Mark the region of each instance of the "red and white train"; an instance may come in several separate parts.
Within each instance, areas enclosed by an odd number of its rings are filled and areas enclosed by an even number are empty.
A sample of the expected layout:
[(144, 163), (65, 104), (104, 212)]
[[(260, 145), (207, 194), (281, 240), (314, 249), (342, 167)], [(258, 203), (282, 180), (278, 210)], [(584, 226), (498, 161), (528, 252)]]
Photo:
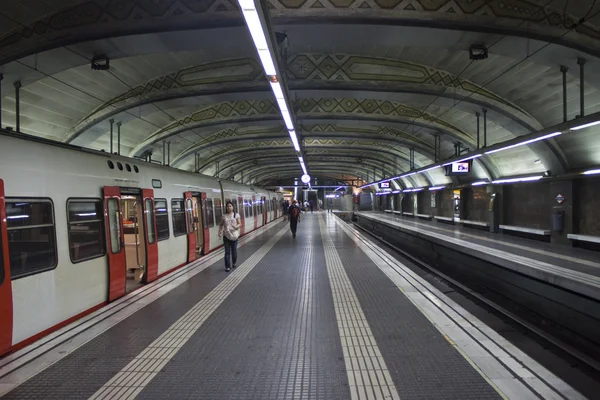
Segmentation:
[(242, 219), (242, 236), (281, 216), (282, 195), (229, 181), (101, 152), (63, 145), (21, 135), (0, 131), (0, 356), (24, 346), (65, 324), (118, 298), (139, 286), (152, 281), (220, 247), (222, 243), (218, 238), (218, 224), (226, 201), (231, 200)]

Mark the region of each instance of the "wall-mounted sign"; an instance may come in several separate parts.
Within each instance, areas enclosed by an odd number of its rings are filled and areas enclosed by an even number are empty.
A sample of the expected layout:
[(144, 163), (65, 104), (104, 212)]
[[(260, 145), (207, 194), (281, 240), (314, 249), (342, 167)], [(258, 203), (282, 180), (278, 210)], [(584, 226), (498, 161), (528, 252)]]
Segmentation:
[(458, 162), (452, 163), (452, 167), (451, 171), (454, 173), (469, 173), (470, 171), (470, 164), (467, 160), (466, 162)]
[(555, 199), (558, 204), (562, 204), (566, 199), (564, 195), (561, 193), (559, 193), (555, 198)]
[(390, 182), (382, 182), (379, 184), (380, 188), (390, 188)]

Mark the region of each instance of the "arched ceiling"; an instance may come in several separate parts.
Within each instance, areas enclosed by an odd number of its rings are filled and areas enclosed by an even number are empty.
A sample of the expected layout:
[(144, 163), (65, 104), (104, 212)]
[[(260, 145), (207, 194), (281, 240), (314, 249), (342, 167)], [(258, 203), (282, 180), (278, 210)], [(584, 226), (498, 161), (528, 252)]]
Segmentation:
[[(269, 0), (268, 5), (273, 31), (287, 34), (286, 58), (279, 63), (285, 76), (310, 174), (336, 181), (375, 180), (409, 171), (412, 148), (415, 168), (431, 164), (436, 158), (436, 136), (440, 141), (438, 160), (453, 156), (456, 144), (475, 150), (478, 112), (483, 136), (483, 112), (486, 108), (488, 146), (562, 123), (562, 66), (567, 67), (567, 114), (569, 121), (580, 113), (578, 58), (585, 58), (585, 114), (596, 112), (600, 103), (600, 4), (587, 0)], [(136, 158), (152, 153), (152, 160), (170, 159), (172, 166), (251, 183), (297, 178), (302, 172), (236, 1), (222, 0), (29, 0), (5, 4), (0, 12), (0, 54), (2, 126), (16, 127), (15, 82), (20, 82), (20, 132), (91, 148), (109, 150), (110, 120), (121, 127), (121, 153)], [(596, 128), (477, 159), (477, 178), (494, 178), (551, 170), (553, 174), (600, 164), (600, 136)], [(438, 169), (402, 180), (401, 186), (435, 185), (452, 182)], [(471, 61), (468, 50), (471, 44), (483, 44), (490, 50), (488, 59)], [(91, 70), (90, 59), (97, 54), (110, 57), (109, 71)]]

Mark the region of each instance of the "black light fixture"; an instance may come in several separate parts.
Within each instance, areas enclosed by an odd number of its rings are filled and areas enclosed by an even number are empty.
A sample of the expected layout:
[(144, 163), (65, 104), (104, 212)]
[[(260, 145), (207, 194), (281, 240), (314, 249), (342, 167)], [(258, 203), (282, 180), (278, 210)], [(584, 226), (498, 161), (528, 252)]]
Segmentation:
[(109, 70), (110, 66), (110, 61), (108, 57), (109, 56), (101, 55), (97, 55), (99, 56), (94, 56), (91, 61), (91, 68), (94, 70), (100, 70), (102, 71)]
[(474, 44), (470, 46), (469, 51), (469, 58), (476, 61), (479, 60), (483, 60), (488, 58), (488, 51), (487, 46), (483, 45)]

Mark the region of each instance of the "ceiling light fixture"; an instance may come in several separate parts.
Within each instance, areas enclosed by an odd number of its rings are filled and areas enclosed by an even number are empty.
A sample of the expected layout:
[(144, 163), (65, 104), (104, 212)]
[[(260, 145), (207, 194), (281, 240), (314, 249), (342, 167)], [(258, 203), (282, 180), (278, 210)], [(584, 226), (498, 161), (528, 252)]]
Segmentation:
[(529, 144), (546, 139), (557, 136), (562, 134), (562, 132), (556, 132), (532, 139), (522, 142), (508, 146), (493, 150), (484, 152), (486, 155), (491, 154), (520, 146)]

